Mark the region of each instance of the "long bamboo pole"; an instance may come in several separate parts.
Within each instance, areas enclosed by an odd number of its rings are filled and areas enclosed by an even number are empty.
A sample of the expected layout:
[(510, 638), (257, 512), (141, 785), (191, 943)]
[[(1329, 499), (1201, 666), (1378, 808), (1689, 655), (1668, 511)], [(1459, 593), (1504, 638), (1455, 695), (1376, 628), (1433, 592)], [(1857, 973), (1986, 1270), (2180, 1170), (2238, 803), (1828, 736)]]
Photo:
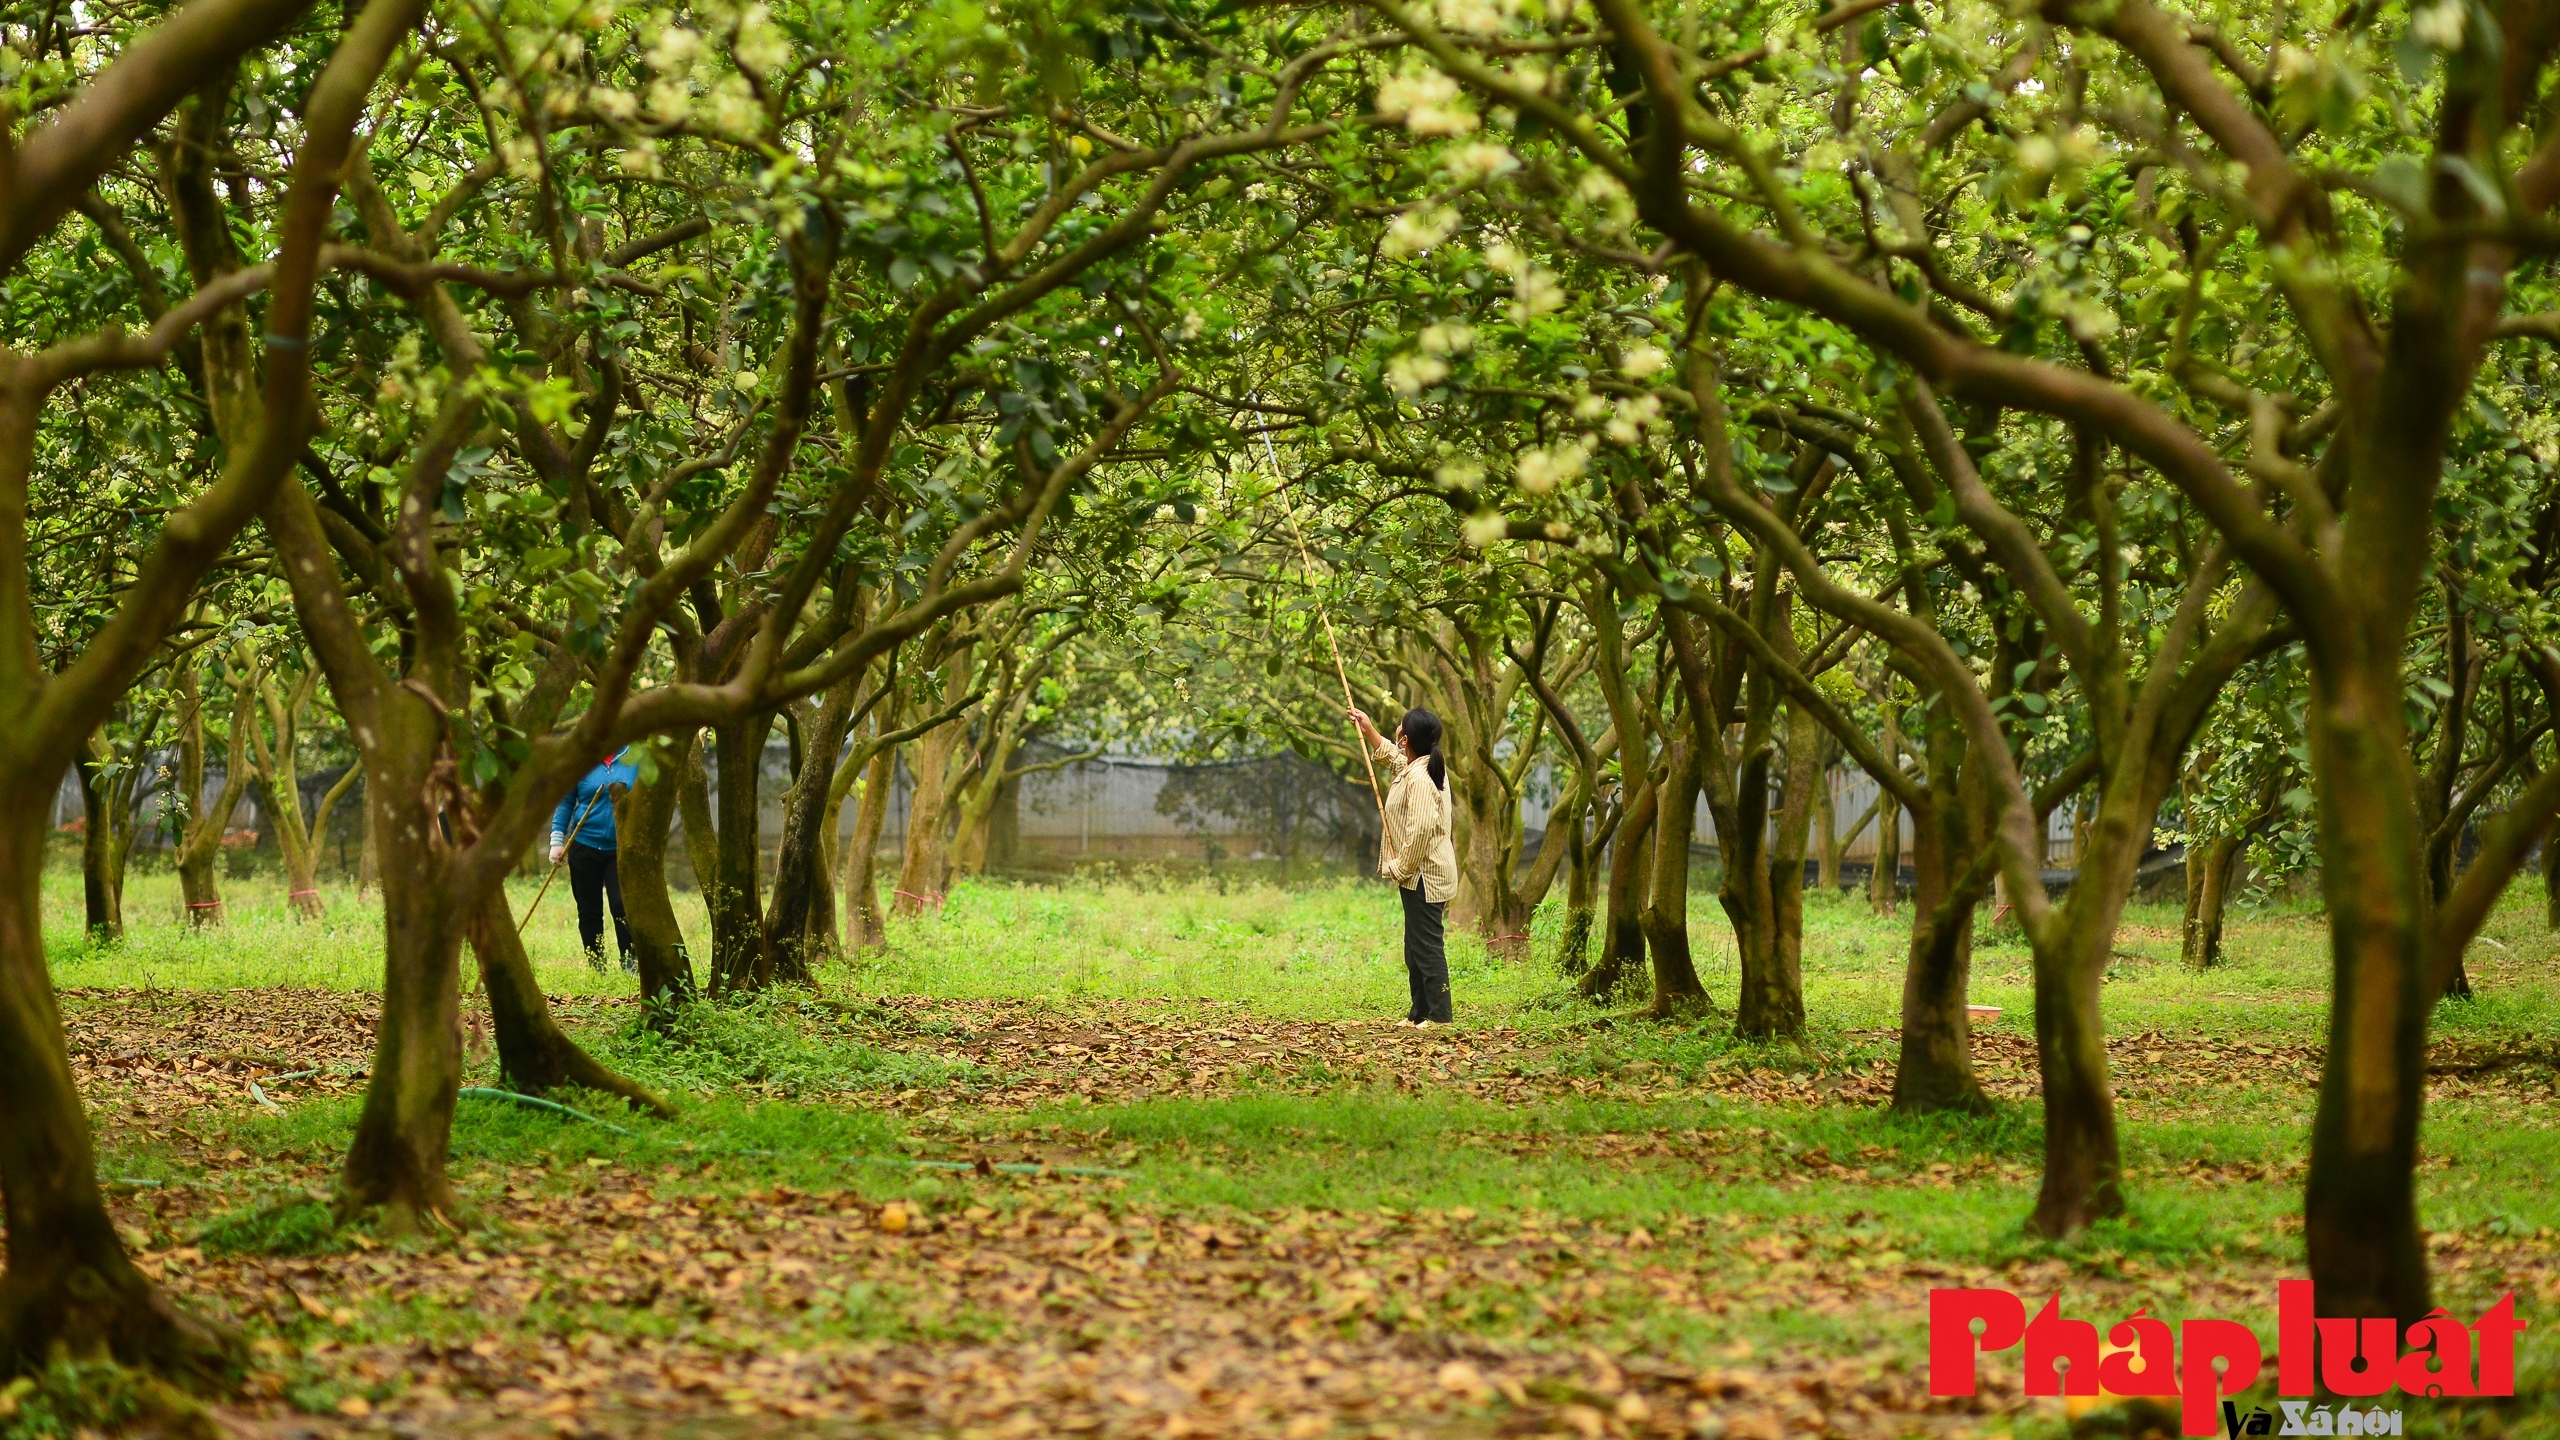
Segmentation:
[[(1284, 504), (1284, 512), (1288, 517), (1301, 555), (1302, 576), (1316, 605), (1345, 697), (1347, 709), (1358, 709), (1357, 703), (1348, 681), (1347, 671), (1329, 615), (1320, 596), (1313, 587), (1311, 559), (1293, 507)], [(1383, 821), (1383, 797), (1375, 770), (1374, 754), (1364, 740), (1360, 747), (1377, 807)]]
[[(1358, 709), (1329, 613), (1313, 584), (1311, 558), (1292, 505), (1284, 499), (1284, 513), (1288, 519), (1301, 556), (1302, 579), (1315, 603), (1344, 694), (1347, 710)], [(1360, 748), (1382, 825), (1384, 820), (1383, 794), (1376, 775), (1374, 754), (1364, 740)], [(1283, 482), (1270, 434), (1265, 431), (1261, 437), (1275, 487)]]
[(529, 904), (518, 924), (519, 936), (523, 933), (546, 894), (548, 887), (565, 859), (567, 843), (574, 843), (577, 832), (594, 807), (611, 788), (607, 785), (599, 785), (585, 807), (581, 809), (567, 833), (568, 839), (563, 847), (562, 856), (554, 860), (547, 871), (534, 901)]

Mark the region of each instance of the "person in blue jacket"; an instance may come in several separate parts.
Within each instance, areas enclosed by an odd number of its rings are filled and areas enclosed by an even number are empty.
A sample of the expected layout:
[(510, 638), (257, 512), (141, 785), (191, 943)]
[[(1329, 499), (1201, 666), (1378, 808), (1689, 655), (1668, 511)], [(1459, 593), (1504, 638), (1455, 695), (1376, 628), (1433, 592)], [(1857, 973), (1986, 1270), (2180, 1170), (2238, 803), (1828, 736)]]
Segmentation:
[(619, 948), (622, 969), (627, 973), (636, 970), (618, 871), (618, 845), (614, 814), (616, 797), (614, 787), (629, 788), (637, 783), (636, 769), (626, 762), (626, 752), (615, 752), (584, 775), (554, 811), (550, 856), (554, 866), (566, 858), (583, 947), (593, 968), (603, 970), (602, 940), (604, 911), (609, 908)]

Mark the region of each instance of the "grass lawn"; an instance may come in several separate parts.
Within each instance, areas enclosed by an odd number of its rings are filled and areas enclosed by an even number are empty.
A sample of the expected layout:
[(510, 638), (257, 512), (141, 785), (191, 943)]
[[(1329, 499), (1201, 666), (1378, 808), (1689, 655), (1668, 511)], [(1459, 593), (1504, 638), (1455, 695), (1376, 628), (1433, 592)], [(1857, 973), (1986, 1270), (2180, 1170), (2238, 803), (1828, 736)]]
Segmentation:
[[(2017, 1353), (1988, 1359), (1978, 1401), (1931, 1400), (1924, 1375), (1927, 1289), (1997, 1284), (2105, 1324), (2132, 1312), (2245, 1319), (2266, 1335), (2271, 1405), (2275, 1282), (2301, 1272), (2300, 1185), (2327, 997), (2325, 933), (2317, 917), (2275, 911), (2235, 918), (2228, 966), (2202, 975), (2178, 966), (2174, 910), (2136, 907), (2105, 994), (2131, 1186), (2130, 1214), (2064, 1246), (2026, 1237), (2040, 1148), (2026, 950), (1992, 935), (1975, 952), (1974, 1000), (2005, 1008), (1975, 1039), (1995, 1115), (1908, 1119), (1887, 1111), (1904, 924), (1819, 895), (1808, 902), (1805, 1041), (1745, 1046), (1715, 1020), (1667, 1026), (1576, 1000), (1548, 961), (1559, 916), (1536, 919), (1537, 962), (1504, 963), (1464, 936), (1451, 944), (1458, 1026), (1420, 1035), (1383, 1023), (1405, 1006), (1393, 896), (1351, 883), (1291, 890), (1198, 881), (961, 885), (941, 913), (895, 924), (887, 954), (827, 967), (815, 989), (693, 1010), (672, 1039), (636, 1031), (628, 981), (579, 963), (568, 899), (554, 889), (527, 931), (534, 962), (570, 1025), (605, 1059), (677, 1099), (684, 1116), (666, 1124), (561, 1095), (596, 1122), (475, 1098), (460, 1107), (452, 1164), (473, 1213), (455, 1234), (393, 1239), (327, 1225), (324, 1196), (358, 1103), (379, 979), (372, 916), (348, 888), (327, 886), (328, 920), (290, 919), (280, 884), (233, 882), (227, 925), (186, 932), (170, 877), (137, 877), (120, 947), (82, 941), (76, 874), (48, 880), (53, 971), (127, 1237), (177, 1293), (242, 1330), (257, 1360), (229, 1413), (270, 1433), (1147, 1435), (2056, 1435), (2139, 1432), (2141, 1416), (2020, 1398)], [(2519, 895), (2472, 959), (2479, 1000), (2440, 1010), (2422, 1189), (2440, 1301), (2466, 1321), (2511, 1287), (2526, 1323), (2515, 1403), (2398, 1399), (2409, 1435), (2560, 1435), (2560, 1202), (2547, 1178), (2560, 1168), (2560, 945)], [(9, 1401), (0, 1433), (55, 1434), (118, 1400), (113, 1378), (66, 1373)], [(1691, 909), (1708, 989), (1730, 1003), (1733, 949), (1710, 896)]]

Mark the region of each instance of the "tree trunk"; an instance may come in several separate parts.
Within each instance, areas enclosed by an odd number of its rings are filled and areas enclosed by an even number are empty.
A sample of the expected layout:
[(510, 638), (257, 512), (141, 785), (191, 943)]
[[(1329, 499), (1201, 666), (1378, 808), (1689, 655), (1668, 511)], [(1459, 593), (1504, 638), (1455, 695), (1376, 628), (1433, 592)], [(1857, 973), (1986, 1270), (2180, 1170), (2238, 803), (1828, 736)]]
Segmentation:
[[(1777, 920), (1766, 846), (1726, 847), (1725, 869), (1717, 898), (1736, 939), (1738, 980), (1736, 1034), (1761, 1037), (1784, 1032), (1778, 1027), (1786, 1009), (1774, 974)], [(1740, 834), (1745, 827), (1736, 824), (1729, 829)], [(1719, 826), (1720, 838), (1729, 827)], [(1756, 765), (1745, 772), (1756, 773)], [(1767, 826), (1763, 815), (1760, 828)]]
[(993, 817), (999, 801), (1010, 793), (1009, 767), (1021, 736), (1021, 714), (999, 715), (990, 710), (987, 723), (998, 730), (991, 743), (983, 773), (962, 788), (954, 828), (952, 869), (959, 876), (974, 877), (984, 872)]
[(778, 854), (774, 892), (762, 933), (766, 968), (778, 979), (806, 983), (829, 951), (834, 935), (831, 881), (825, 870), (825, 830), (834, 813), (827, 802), (855, 703), (858, 674), (839, 682), (822, 697), (805, 735), (801, 767), (788, 798)]
[(1839, 829), (1836, 795), (1830, 783), (1828, 771), (1824, 770), (1816, 776), (1811, 797), (1817, 867), (1816, 887), (1824, 894), (1836, 896), (1841, 889), (1842, 841)]
[(1892, 1105), (1906, 1114), (1946, 1111), (1982, 1114), (1992, 1110), (1971, 1063), (1968, 1002), (1971, 935), (1983, 886), (1960, 889), (1953, 867), (1974, 853), (1975, 839), (1959, 810), (1960, 799), (1942, 793), (1934, 812), (1913, 811), (1915, 899), (1902, 995), (1900, 1048)]
[(2221, 964), (2224, 921), (2229, 890), (2237, 875), (2239, 861), (2245, 853), (2247, 841), (2244, 835), (2217, 836), (2197, 847), (2192, 841), (2186, 865), (2188, 889), (2182, 937), (2182, 961), (2191, 968), (2204, 969)]
[(1479, 930), (1488, 952), (1500, 958), (1513, 961), (1526, 960), (1530, 952), (1530, 926), (1537, 899), (1513, 884), (1508, 873), (1514, 851), (1507, 847), (1496, 861), (1502, 876), (1491, 892), (1491, 900), (1479, 920)]
[(1738, 1033), (1786, 1037), (1803, 1034), (1805, 1023), (1802, 971), (1804, 868), (1815, 796), (1826, 795), (1817, 720), (1800, 706), (1787, 706), (1787, 760), (1769, 860), (1769, 945), (1758, 984), (1749, 990), (1759, 1011), (1747, 1027), (1738, 1015)]
[(2545, 928), (2560, 933), (2560, 832), (2546, 835), (2541, 846), (2541, 873), (2544, 892)]
[(2127, 791), (2139, 783), (2129, 778), (2102, 783), (2097, 814), (2084, 836), (2087, 846), (2072, 887), (2038, 934), (2030, 935), (2045, 1131), (2044, 1176), (2031, 1228), (2047, 1237), (2068, 1237), (2123, 1211), (2122, 1161), (2098, 996), (2122, 912), (2157, 817), (2157, 798)]
[[(2102, 931), (2067, 922), (2062, 944), (2035, 947), (2034, 990), (2045, 1127), (2045, 1174), (2030, 1228), (2051, 1238), (2080, 1234), (2097, 1220), (2122, 1213), (2121, 1157), (2098, 997), (2114, 930), (2111, 918)], [(2089, 876), (2085, 865), (2075, 893)]]
[(2329, 907), (2334, 976), (2329, 1042), (2314, 1119), (2305, 1213), (2309, 1265), (2323, 1315), (2394, 1316), (2409, 1324), (2428, 1313), (2430, 1285), (2415, 1196), (2417, 1149), (2425, 1082), (2425, 1033), (2434, 1004), (2426, 940), (2428, 909), (2414, 770), (2401, 717), (2403, 684), (2396, 649), (2337, 675), (2314, 673), (2309, 735), (2317, 782), (2323, 889)]
[(667, 742), (656, 764), (654, 778), (644, 781), (618, 800), (616, 816), (619, 876), (648, 1025), (663, 1032), (672, 1027), (675, 1008), (696, 999), (696, 979), (665, 876), (665, 855), (679, 789), (686, 769), (696, 765), (697, 732), (686, 730)]
[[(1563, 931), (1557, 957), (1558, 971), (1568, 977), (1584, 975), (1590, 964), (1589, 946), (1594, 923), (1599, 882), (1599, 867), (1593, 837), (1597, 827), (1586, 827), (1577, 813), (1567, 833), (1567, 889)], [(1587, 805), (1582, 809), (1598, 818), (1597, 805)]]
[(709, 783), (698, 736), (683, 749), (677, 779), (677, 814), (683, 828), (687, 858), (698, 891), (704, 891), (718, 872), (717, 826), (713, 818)]
[[(1447, 914), (1450, 929), (1476, 928), (1491, 947), (1497, 936), (1511, 934), (1513, 916), (1503, 914), (1507, 877), (1504, 873), (1507, 854), (1517, 850), (1506, 847), (1505, 794), (1500, 777), (1484, 772), (1481, 766), (1453, 767), (1449, 777), (1453, 812), (1454, 841), (1463, 843), (1457, 853), (1460, 883)], [(1513, 804), (1509, 819), (1516, 828), (1518, 808)]]
[[(822, 804), (823, 812), (818, 830), (821, 879), (827, 902), (827, 926), (825, 940), (832, 954), (851, 955), (859, 946), (859, 934), (849, 937), (839, 918), (846, 902), (837, 893), (841, 873), (843, 808), (868, 766), (867, 757), (862, 765), (838, 764)], [(864, 727), (855, 727), (853, 734), (862, 736)]]
[(336, 1207), (342, 1219), (379, 1206), (395, 1233), (417, 1229), (432, 1215), (452, 1220), (460, 1209), (447, 1174), (451, 1124), (462, 1067), (459, 986), (460, 949), (472, 916), (456, 911), (445, 888), (444, 813), (429, 800), (430, 771), (444, 737), (441, 715), (403, 690), (390, 690), (381, 705), (378, 723), (384, 733), (368, 755), (367, 806), (384, 873), (384, 994), (369, 1082), (341, 1173)]
[[(979, 860), (972, 875), (989, 870), (1008, 871), (1018, 868), (1021, 862), (1020, 839), (1021, 800), (1024, 776), (1019, 773), (1007, 776), (998, 789), (990, 813), (982, 828)], [(1293, 823), (1283, 836), (1280, 851), (1282, 883), (1286, 886), (1298, 848), (1302, 824)]]
[(1869, 879), (1869, 901), (1871, 910), (1877, 915), (1890, 917), (1896, 908), (1899, 894), (1901, 814), (1899, 803), (1889, 799), (1879, 805), (1877, 850)]
[(1614, 994), (1624, 977), (1645, 964), (1645, 940), (1643, 918), (1651, 869), (1650, 834), (1654, 826), (1658, 801), (1654, 788), (1647, 784), (1632, 796), (1632, 807), (1618, 828), (1609, 857), (1605, 924), (1601, 960), (1581, 979), (1580, 994), (1601, 1001)]
[(1694, 742), (1676, 741), (1668, 749), (1658, 769), (1658, 794), (1653, 829), (1649, 902), (1642, 914), (1643, 936), (1652, 956), (1653, 994), (1651, 1013), (1658, 1017), (1711, 1008), (1711, 1002), (1696, 972), (1689, 936), (1687, 906), (1689, 854), (1694, 833), (1699, 786), (1699, 760)]
[[(843, 862), (843, 903), (848, 951), (857, 954), (886, 947), (885, 919), (877, 898), (877, 856), (892, 796), (896, 758), (895, 747), (887, 747), (872, 758), (867, 769), (852, 835), (848, 838)], [(885, 716), (880, 723), (888, 726), (892, 721)]]
[(904, 853), (896, 888), (894, 910), (903, 915), (913, 915), (940, 904), (945, 895), (940, 881), (947, 867), (948, 848), (950, 767), (964, 738), (967, 726), (956, 723), (939, 727), (920, 738), (913, 746), (912, 788), (907, 819)]
[(122, 847), (117, 845), (117, 827), (107, 788), (94, 771), (95, 761), (84, 757), (76, 766), (84, 809), (83, 878), (86, 931), (94, 939), (105, 943), (123, 939), (121, 904), (124, 874)]
[(41, 938), (41, 886), (44, 852), (45, 785), (20, 779), (0, 807), (0, 1093), (8, 1097), (7, 1123), (0, 1125), (0, 1191), (5, 1191), (7, 1264), (0, 1272), (0, 1370), (40, 1369), (59, 1351), (77, 1357), (109, 1354), (129, 1364), (216, 1374), (241, 1358), (232, 1338), (181, 1310), (138, 1271), (123, 1249), (97, 1182), (91, 1129), (72, 1072)]
[(1782, 1033), (1786, 1007), (1783, 980), (1777, 973), (1777, 903), (1773, 847), (1769, 844), (1770, 819), (1768, 805), (1770, 752), (1764, 747), (1747, 754), (1737, 769), (1731, 800), (1718, 806), (1716, 820), (1724, 864), (1718, 899), (1736, 938), (1739, 982), (1736, 1017), (1736, 1034), (1763, 1037)]
[(216, 872), (220, 852), (217, 847), (206, 853), (201, 847), (186, 847), (178, 856), (177, 867), (187, 922), (193, 927), (220, 925), (223, 916)]
[(181, 831), (175, 857), (190, 926), (218, 925), (224, 917), (215, 871), (228, 823), (246, 782), (246, 726), (251, 723), (246, 690), (236, 698), (223, 785), (209, 810), (197, 814), (193, 808), (204, 804), (202, 793), (205, 776), (205, 734), (199, 665), (188, 665), (181, 668), (182, 717), (180, 727), (178, 790), (190, 813)]
[(762, 989), (773, 978), (764, 957), (759, 879), (760, 822), (759, 793), (762, 754), (774, 719), (772, 711), (712, 729), (717, 760), (717, 824), (712, 849), (715, 872), (699, 877), (712, 929), (712, 993)]
[(487, 993), (502, 1079), (514, 1091), (536, 1095), (568, 1085), (618, 1095), (635, 1108), (647, 1108), (668, 1119), (676, 1113), (669, 1103), (599, 1063), (561, 1029), (531, 967), (503, 889), (499, 885), (481, 905), (469, 936)]
[(253, 781), (253, 792), (261, 811), (269, 816), (288, 877), (288, 906), (299, 918), (319, 918), (324, 912), (316, 882), (316, 855), (299, 810), (299, 788), (293, 785), (281, 791), (267, 779)]

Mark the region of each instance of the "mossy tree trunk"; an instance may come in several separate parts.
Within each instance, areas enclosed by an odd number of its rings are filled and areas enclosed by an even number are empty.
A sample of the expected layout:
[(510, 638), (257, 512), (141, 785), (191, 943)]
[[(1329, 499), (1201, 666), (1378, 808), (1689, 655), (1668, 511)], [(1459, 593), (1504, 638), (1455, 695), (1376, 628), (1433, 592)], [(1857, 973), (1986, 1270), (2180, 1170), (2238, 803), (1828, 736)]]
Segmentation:
[(470, 930), (470, 942), (477, 957), (488, 1000), (502, 1078), (513, 1089), (530, 1095), (570, 1086), (618, 1095), (632, 1105), (672, 1119), (674, 1107), (642, 1086), (598, 1063), (560, 1027), (534, 974), (502, 886), (491, 888)]
[(177, 786), (185, 817), (174, 855), (187, 922), (196, 927), (220, 924), (223, 918), (218, 872), (225, 832), (251, 777), (245, 755), (252, 714), (254, 671), (244, 683), (233, 680), (234, 697), (222, 786), (209, 806), (205, 801), (207, 736), (204, 713), (205, 698), (201, 657), (181, 665), (179, 676), (179, 759)]
[(831, 948), (834, 934), (832, 885), (825, 869), (824, 829), (834, 813), (827, 803), (837, 772), (837, 763), (854, 715), (861, 676), (856, 673), (827, 690), (813, 708), (804, 732), (800, 769), (787, 798), (771, 902), (764, 921), (762, 971), (777, 980), (807, 981)]
[(858, 954), (886, 947), (885, 917), (879, 902), (877, 878), (878, 855), (891, 801), (898, 748), (883, 745), (863, 770), (862, 788), (851, 833), (847, 838), (842, 860), (843, 904), (848, 952)]
[(697, 998), (697, 982), (666, 878), (665, 856), (680, 787), (688, 767), (695, 766), (698, 731), (686, 730), (658, 742), (653, 773), (618, 799), (616, 815), (619, 873), (647, 1024), (662, 1031), (671, 1028), (676, 1008)]
[(49, 979), (40, 928), (47, 783), (22, 773), (0, 777), (0, 1092), (8, 1095), (7, 1122), (0, 1125), (0, 1190), (5, 1190), (7, 1265), (0, 1273), (0, 1370), (38, 1368), (58, 1351), (80, 1356), (103, 1354), (164, 1369), (217, 1369), (237, 1361), (237, 1346), (224, 1333), (180, 1310), (135, 1267), (123, 1249), (97, 1183), (91, 1128), (71, 1071), (61, 1021)]
[(760, 785), (763, 754), (776, 713), (769, 711), (712, 727), (715, 761), (716, 830), (709, 838), (713, 870), (699, 876), (712, 935), (711, 988), (714, 994), (760, 989), (772, 978), (762, 946), (760, 884)]
[[(945, 725), (921, 737), (910, 749), (912, 780), (903, 853), (895, 888), (894, 909), (902, 915), (914, 915), (940, 905), (945, 893), (949, 851), (953, 768), (966, 737), (965, 725)], [(967, 677), (956, 664), (944, 690), (946, 700), (966, 693)]]
[[(1652, 872), (1650, 839), (1660, 804), (1653, 772), (1654, 700), (1638, 692), (1631, 669), (1632, 659), (1619, 611), (1619, 594), (1610, 579), (1596, 576), (1586, 581), (1577, 601), (1594, 633), (1594, 671), (1618, 739), (1623, 812), (1607, 854), (1608, 866), (1600, 957), (1577, 987), (1587, 998), (1604, 999), (1646, 962), (1644, 916)], [(1657, 666), (1656, 682), (1666, 681), (1662, 666)]]
[(100, 763), (95, 756), (84, 755), (77, 767), (85, 823), (82, 864), (85, 930), (93, 939), (105, 942), (120, 941), (123, 935), (122, 902), (124, 867), (119, 860), (111, 778), (100, 775)]
[(1657, 797), (1653, 830), (1649, 902), (1641, 916), (1653, 981), (1652, 1014), (1664, 1017), (1712, 1008), (1696, 967), (1690, 944), (1687, 908), (1689, 860), (1699, 793), (1699, 760), (1694, 744), (1682, 737), (1668, 740), (1655, 773)]
[(248, 718), (252, 775), (260, 806), (276, 839), (285, 866), (288, 885), (288, 908), (301, 918), (317, 918), (325, 912), (317, 885), (315, 847), (301, 811), (297, 753), (302, 715), (317, 689), (319, 670), (307, 666), (289, 693), (246, 641), (241, 652), (250, 661), (255, 683), (249, 688), (263, 714), (263, 726), (254, 714)]

